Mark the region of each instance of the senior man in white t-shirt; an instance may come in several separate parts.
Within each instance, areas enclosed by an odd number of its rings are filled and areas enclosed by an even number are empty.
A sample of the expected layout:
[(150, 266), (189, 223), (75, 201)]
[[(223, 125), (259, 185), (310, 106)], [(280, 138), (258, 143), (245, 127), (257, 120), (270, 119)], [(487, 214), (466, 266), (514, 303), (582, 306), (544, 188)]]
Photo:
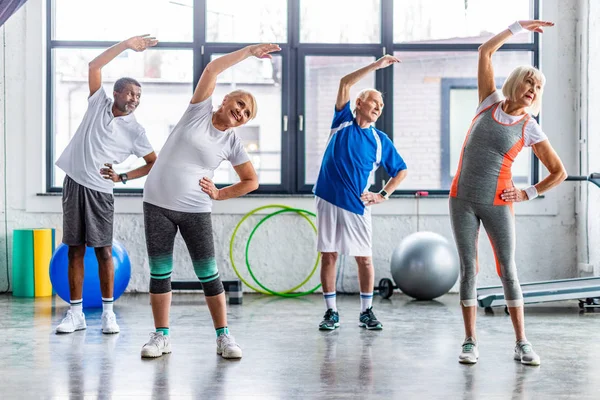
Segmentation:
[[(68, 258), (69, 262), (70, 309), (56, 330), (57, 333), (69, 333), (87, 328), (82, 310), (85, 246), (94, 247), (98, 263), (103, 308), (102, 319), (102, 333), (111, 334), (120, 332), (113, 309), (114, 270), (112, 250), (114, 203), (113, 192), (114, 182), (125, 182), (148, 175), (157, 157), (146, 136), (144, 128), (137, 122), (133, 114), (139, 104), (142, 86), (134, 79), (125, 77), (114, 82), (113, 101), (102, 87), (101, 69), (126, 49), (142, 51), (158, 43), (155, 38), (144, 35), (130, 38), (109, 48), (89, 63), (89, 89), (88, 108), (77, 131), (56, 163), (66, 174), (63, 186), (63, 243), (69, 246)], [(132, 154), (145, 159), (145, 165), (123, 174), (116, 174), (111, 165), (123, 162)]]

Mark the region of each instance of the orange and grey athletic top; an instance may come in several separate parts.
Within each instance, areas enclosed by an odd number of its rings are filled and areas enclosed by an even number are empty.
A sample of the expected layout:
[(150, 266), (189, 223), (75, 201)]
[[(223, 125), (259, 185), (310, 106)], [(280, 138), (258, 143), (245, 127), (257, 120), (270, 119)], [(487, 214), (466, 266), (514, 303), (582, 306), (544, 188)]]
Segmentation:
[(477, 203), (499, 205), (507, 205), (500, 197), (504, 189), (513, 187), (511, 167), (517, 155), (524, 146), (525, 129), (531, 117), (528, 113), (512, 124), (506, 124), (499, 122), (495, 116), (496, 110), (502, 103), (498, 102), (480, 112), (473, 120), (464, 142), (457, 170), (451, 186), (450, 196)]

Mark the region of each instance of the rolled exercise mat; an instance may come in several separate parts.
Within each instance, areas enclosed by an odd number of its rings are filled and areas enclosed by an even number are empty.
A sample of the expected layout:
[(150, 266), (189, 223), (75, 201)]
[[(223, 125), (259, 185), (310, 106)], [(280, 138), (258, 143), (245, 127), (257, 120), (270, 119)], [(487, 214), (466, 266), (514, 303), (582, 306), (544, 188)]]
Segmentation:
[(33, 233), (34, 274), (34, 289), (35, 297), (41, 297), (52, 296), (52, 286), (49, 273), (49, 267), (54, 248), (53, 235), (53, 229), (35, 229)]
[(13, 271), (13, 280), (12, 284), (13, 296), (20, 297), (35, 297), (34, 282), (34, 237), (32, 229), (15, 229), (13, 232), (13, 263), (12, 267)]

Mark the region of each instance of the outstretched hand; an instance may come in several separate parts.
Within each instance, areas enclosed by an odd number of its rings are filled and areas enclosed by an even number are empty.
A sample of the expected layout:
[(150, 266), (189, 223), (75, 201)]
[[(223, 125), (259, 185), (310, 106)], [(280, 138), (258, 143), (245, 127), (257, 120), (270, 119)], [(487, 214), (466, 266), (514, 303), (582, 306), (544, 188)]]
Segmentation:
[(391, 55), (385, 55), (379, 59), (375, 62), (376, 69), (380, 69), (385, 68), (395, 63), (399, 63), (402, 62), (398, 58)]
[(212, 180), (207, 177), (203, 177), (199, 182), (199, 184), (201, 187), (202, 191), (209, 195), (210, 198), (214, 200), (219, 200), (219, 190), (212, 181)]
[(273, 58), (269, 53), (276, 52), (274, 51), (279, 51), (282, 49), (276, 44), (257, 44), (249, 46), (249, 50), (252, 55), (258, 58)]
[(156, 46), (158, 40), (154, 37), (152, 37), (148, 34), (143, 34), (145, 35), (136, 36), (129, 38), (126, 42), (128, 48), (137, 52), (143, 51), (150, 47)]
[(524, 21), (519, 21), (519, 24), (525, 29), (532, 32), (543, 33), (543, 27), (550, 27), (555, 26), (553, 22), (537, 20), (522, 20)]

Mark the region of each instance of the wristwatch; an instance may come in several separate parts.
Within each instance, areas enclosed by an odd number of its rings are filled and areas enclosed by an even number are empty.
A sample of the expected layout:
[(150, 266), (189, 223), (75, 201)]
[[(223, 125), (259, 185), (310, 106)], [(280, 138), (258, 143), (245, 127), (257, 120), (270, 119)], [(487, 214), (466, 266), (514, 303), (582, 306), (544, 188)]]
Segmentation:
[(379, 193), (380, 195), (384, 197), (384, 199), (388, 200), (390, 196), (390, 194), (386, 192), (386, 191), (382, 189)]
[(126, 173), (123, 173), (118, 175), (120, 179), (120, 180), (123, 184), (127, 184), (126, 183), (128, 179), (128, 177)]

